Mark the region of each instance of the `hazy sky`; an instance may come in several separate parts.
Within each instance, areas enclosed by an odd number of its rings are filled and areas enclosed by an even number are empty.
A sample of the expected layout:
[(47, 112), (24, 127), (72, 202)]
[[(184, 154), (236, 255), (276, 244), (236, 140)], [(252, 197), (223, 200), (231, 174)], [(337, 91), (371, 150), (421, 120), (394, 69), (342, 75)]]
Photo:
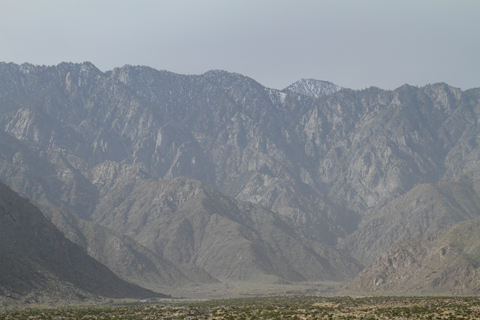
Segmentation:
[(76, 62), (90, 61), (103, 71), (128, 64), (149, 66), (183, 74), (200, 74), (212, 69), (221, 69), (246, 75), (269, 87), (281, 89), (303, 77), (331, 81), (341, 86), (357, 89), (373, 86), (391, 90), (406, 83), (421, 86), (428, 83), (443, 82), (464, 89), (480, 86), (480, 0), (431, 0), (327, 1), (205, 0), (137, 1), (115, 0), (110, 1), (68, 0), (0, 0), (0, 61), (52, 65), (65, 61)]

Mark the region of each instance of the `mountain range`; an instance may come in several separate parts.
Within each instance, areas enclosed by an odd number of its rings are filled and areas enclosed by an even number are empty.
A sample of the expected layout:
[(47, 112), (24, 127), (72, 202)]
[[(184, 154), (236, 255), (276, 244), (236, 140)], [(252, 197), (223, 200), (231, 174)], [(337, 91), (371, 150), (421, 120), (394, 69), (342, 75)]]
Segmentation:
[(63, 63), (56, 66), (36, 66), (29, 64), (0, 63), (0, 179), (22, 196), (37, 204), (67, 237), (122, 278), (155, 291), (174, 285), (184, 286), (220, 281), (285, 282), (333, 280), (347, 282), (395, 243), (407, 237), (417, 237), (478, 216), (477, 194), (467, 182), (480, 154), (479, 137), (480, 89), (461, 90), (442, 83), (416, 87), (406, 85), (391, 91), (373, 87), (362, 90), (351, 90), (323, 81), (303, 79), (282, 90), (267, 88), (250, 78), (234, 73), (216, 70), (200, 75), (182, 75), (140, 66), (127, 66), (104, 72), (87, 62), (81, 64)]

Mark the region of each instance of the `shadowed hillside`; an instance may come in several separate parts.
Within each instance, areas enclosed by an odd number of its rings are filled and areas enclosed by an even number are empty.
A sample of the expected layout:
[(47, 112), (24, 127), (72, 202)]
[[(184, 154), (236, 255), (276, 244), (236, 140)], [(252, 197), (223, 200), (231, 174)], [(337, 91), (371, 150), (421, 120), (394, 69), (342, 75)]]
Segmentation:
[(50, 299), (55, 301), (84, 299), (98, 296), (118, 298), (133, 297), (137, 298), (163, 295), (144, 289), (121, 280), (106, 267), (87, 255), (80, 247), (64, 237), (62, 233), (50, 222), (43, 215), (36, 207), (27, 200), (19, 196), (5, 185), (0, 182), (0, 295), (13, 299), (26, 299), (25, 302), (37, 302), (43, 299)]
[(92, 257), (106, 266), (118, 276), (123, 279), (154, 291), (160, 291), (166, 287), (177, 287), (192, 286), (198, 283), (216, 283), (215, 279), (206, 274), (200, 274), (187, 276), (183, 273), (170, 262), (146, 248), (127, 236), (103, 227), (95, 223), (76, 218), (66, 211), (56, 207), (39, 205), (39, 209), (44, 213), (46, 217), (54, 223), (58, 229), (62, 231), (68, 239), (78, 244)]

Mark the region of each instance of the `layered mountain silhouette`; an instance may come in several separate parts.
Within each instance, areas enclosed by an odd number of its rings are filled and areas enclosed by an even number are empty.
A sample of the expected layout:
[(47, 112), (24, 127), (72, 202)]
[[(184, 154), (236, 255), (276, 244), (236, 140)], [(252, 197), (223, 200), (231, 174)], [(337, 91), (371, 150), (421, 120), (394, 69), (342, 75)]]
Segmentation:
[[(0, 179), (21, 195), (39, 204), (58, 207), (73, 216), (52, 217), (60, 226), (79, 226), (74, 240), (95, 256), (93, 239), (101, 233), (116, 237), (133, 257), (148, 252), (151, 270), (134, 279), (139, 285), (151, 276), (155, 285), (198, 283), (213, 281), (257, 281), (350, 280), (361, 267), (348, 254), (367, 266), (394, 243), (408, 237), (419, 236), (477, 216), (475, 192), (458, 178), (473, 169), (480, 155), (478, 117), (480, 113), (480, 89), (461, 90), (442, 83), (418, 87), (405, 85), (393, 91), (371, 88), (355, 91), (322, 81), (303, 79), (282, 90), (268, 89), (249, 77), (217, 70), (200, 75), (182, 75), (140, 66), (126, 66), (103, 73), (87, 61), (82, 64), (63, 63), (56, 66), (41, 66), (0, 63)], [(115, 271), (126, 279), (133, 268)], [(103, 237), (105, 253), (110, 252), (107, 236)], [(135, 268), (143, 265), (135, 259)]]
[(123, 279), (154, 291), (158, 291), (166, 287), (192, 286), (201, 283), (211, 283), (216, 281), (212, 278), (204, 275), (205, 279), (201, 279), (198, 275), (185, 275), (169, 261), (141, 245), (126, 235), (110, 230), (95, 223), (79, 219), (62, 209), (50, 206), (38, 206), (44, 215), (56, 225), (59, 230), (63, 232), (68, 239), (78, 244), (91, 256), (106, 266), (118, 276)]
[(151, 179), (140, 181), (133, 186), (121, 184), (102, 197), (101, 201), (93, 215), (94, 220), (100, 224), (129, 236), (159, 255), (165, 257), (180, 268), (201, 269), (217, 279), (256, 282), (342, 280), (354, 277), (363, 267), (353, 259), (332, 247), (308, 238), (299, 228), (284, 220), (281, 216), (258, 205), (230, 198), (190, 178), (180, 177), (179, 178), (158, 180)]

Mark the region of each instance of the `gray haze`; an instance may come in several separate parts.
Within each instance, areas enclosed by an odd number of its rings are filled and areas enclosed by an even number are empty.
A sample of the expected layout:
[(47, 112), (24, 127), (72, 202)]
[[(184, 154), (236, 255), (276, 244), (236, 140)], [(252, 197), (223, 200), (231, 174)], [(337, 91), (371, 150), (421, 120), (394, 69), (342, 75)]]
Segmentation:
[(341, 86), (359, 89), (371, 86), (392, 89), (407, 83), (422, 86), (428, 83), (443, 82), (465, 89), (480, 86), (480, 1), (444, 1), (440, 0), (402, 1), (279, 1), (224, 0), (132, 1), (122, 0), (108, 1), (0, 0), (0, 61), (51, 65), (66, 61), (77, 62), (90, 61), (103, 71), (127, 64), (148, 66), (184, 74), (199, 74), (211, 69), (221, 69), (246, 75), (269, 87), (281, 89), (302, 78), (312, 78), (331, 81)]

